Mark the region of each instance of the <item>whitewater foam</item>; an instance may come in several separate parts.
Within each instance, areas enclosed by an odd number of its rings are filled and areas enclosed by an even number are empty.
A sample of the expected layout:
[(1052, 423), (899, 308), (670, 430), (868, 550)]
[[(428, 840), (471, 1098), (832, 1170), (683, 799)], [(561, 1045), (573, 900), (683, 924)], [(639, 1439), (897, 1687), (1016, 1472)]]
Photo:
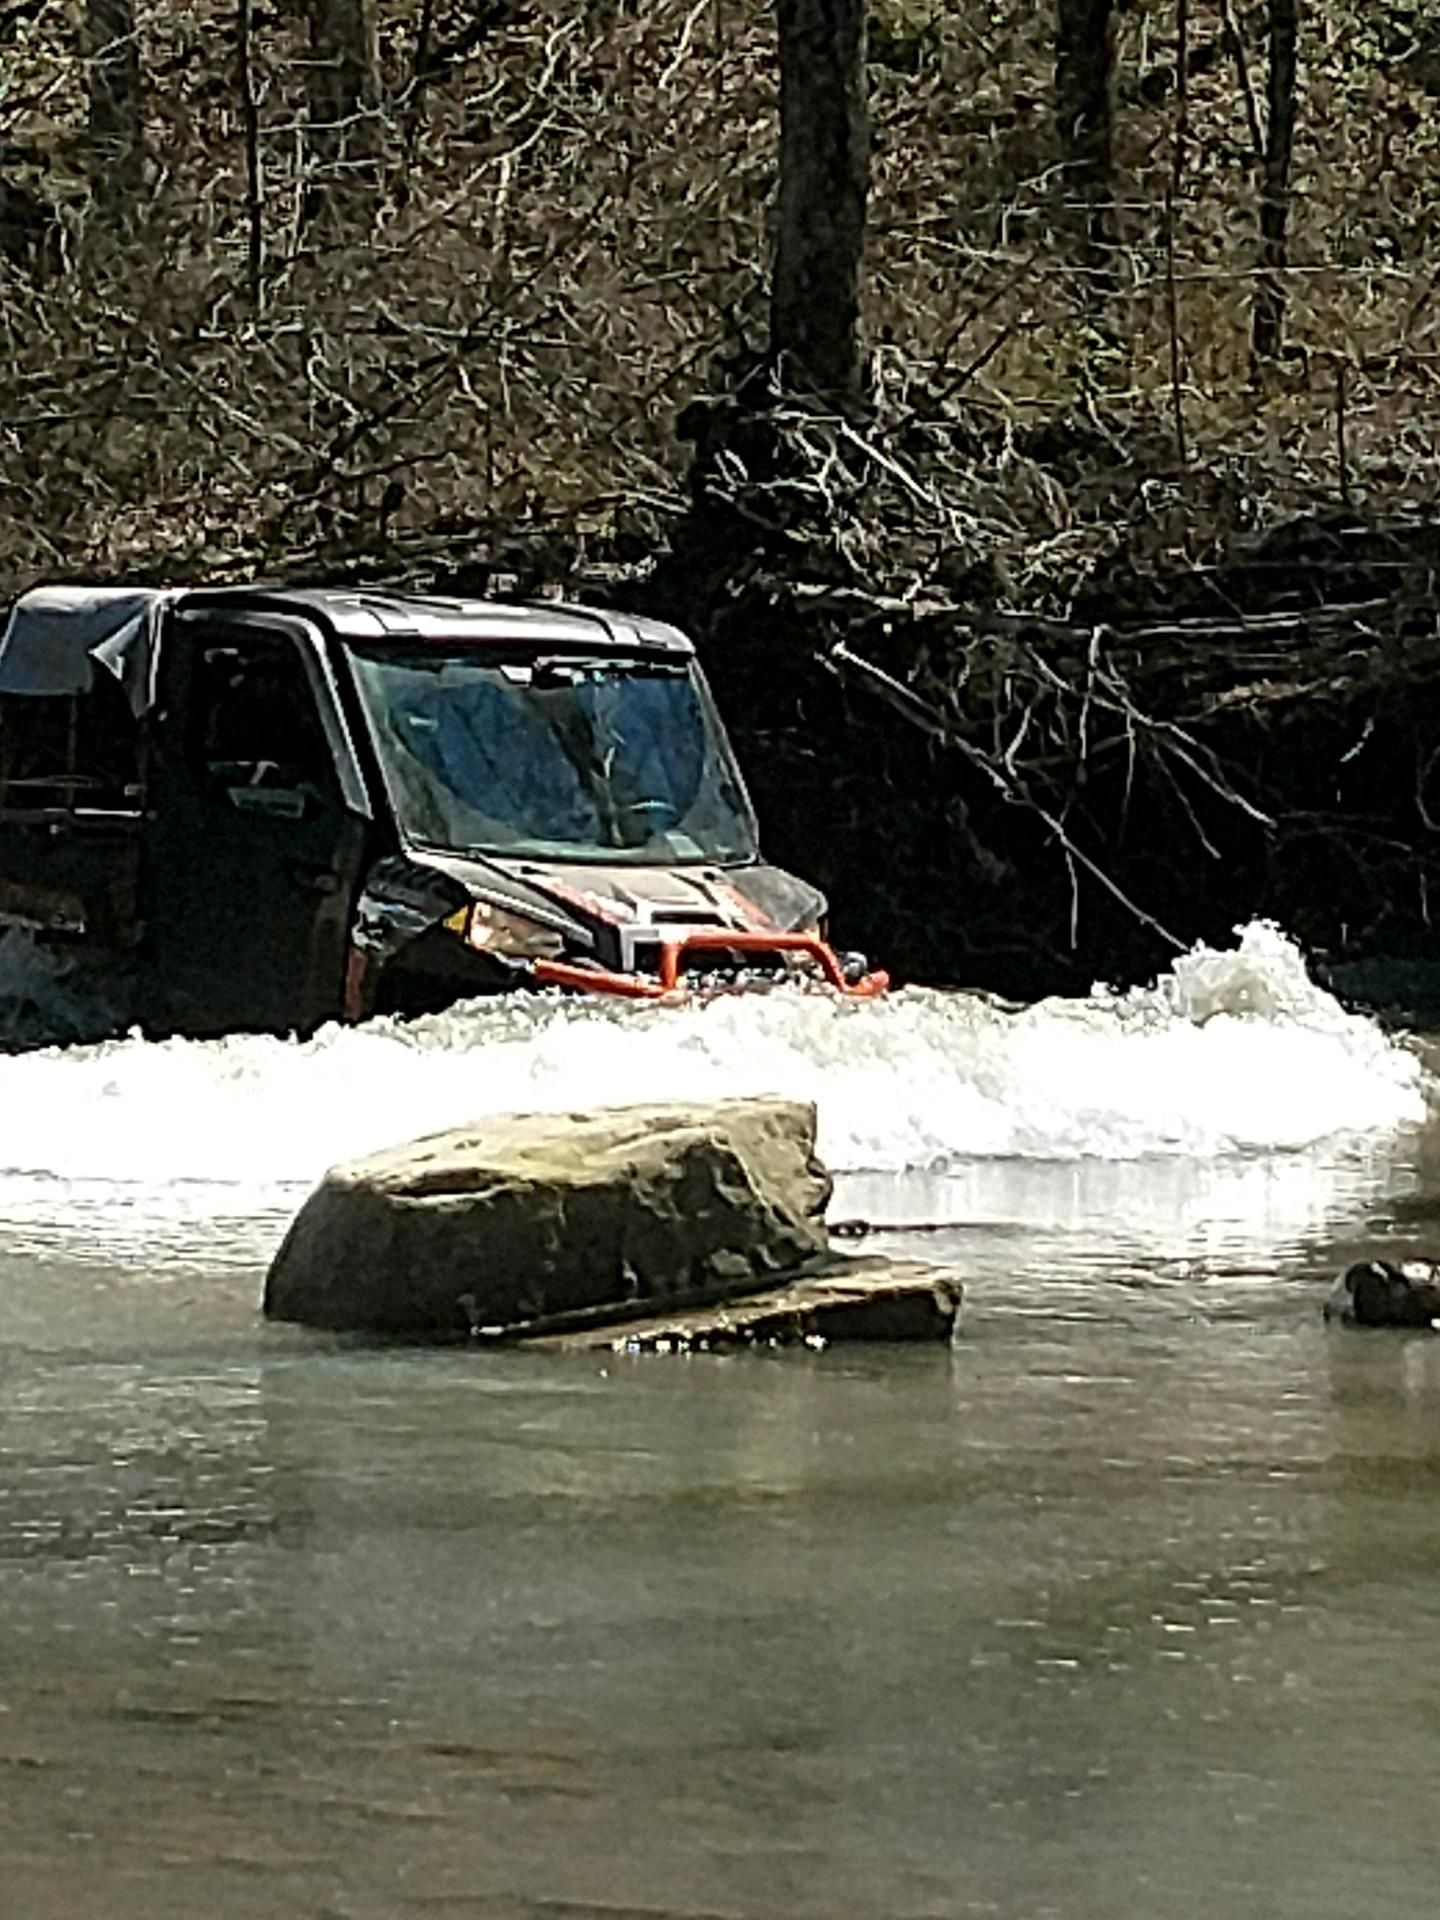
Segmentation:
[(142, 1240), (157, 1215), (187, 1229), (218, 1213), (278, 1216), (334, 1161), (499, 1111), (588, 1109), (607, 1102), (771, 1092), (816, 1101), (822, 1152), (836, 1171), (940, 1169), (975, 1160), (1128, 1161), (1157, 1156), (1210, 1160), (1326, 1147), (1328, 1154), (1418, 1125), (1426, 1116), (1428, 1079), (1416, 1055), (1365, 1018), (1349, 1014), (1308, 977), (1301, 952), (1273, 927), (1249, 926), (1231, 951), (1196, 950), (1151, 988), (1008, 1010), (981, 996), (911, 988), (872, 1004), (788, 991), (667, 1007), (523, 996), (469, 1004), (426, 1019), (326, 1029), (306, 1042), (245, 1035), (212, 1042), (123, 1040), (0, 1060), (0, 1215), (38, 1224), (62, 1211), (108, 1233), (128, 1217)]

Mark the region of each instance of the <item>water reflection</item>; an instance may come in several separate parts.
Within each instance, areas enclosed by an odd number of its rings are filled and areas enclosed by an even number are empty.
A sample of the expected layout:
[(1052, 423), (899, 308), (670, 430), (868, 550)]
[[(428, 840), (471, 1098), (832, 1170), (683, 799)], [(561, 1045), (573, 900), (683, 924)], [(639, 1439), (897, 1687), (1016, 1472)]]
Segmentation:
[(1120, 1161), (971, 1160), (940, 1171), (890, 1175), (845, 1174), (837, 1181), (831, 1218), (853, 1218), (897, 1228), (1004, 1228), (1054, 1238), (1071, 1258), (1091, 1241), (1108, 1259), (1119, 1247), (1165, 1259), (1281, 1258), (1334, 1223), (1349, 1220), (1372, 1202), (1395, 1207), (1421, 1191), (1421, 1135), (1410, 1132), (1342, 1150), (1236, 1155), (1206, 1161), (1178, 1157)]

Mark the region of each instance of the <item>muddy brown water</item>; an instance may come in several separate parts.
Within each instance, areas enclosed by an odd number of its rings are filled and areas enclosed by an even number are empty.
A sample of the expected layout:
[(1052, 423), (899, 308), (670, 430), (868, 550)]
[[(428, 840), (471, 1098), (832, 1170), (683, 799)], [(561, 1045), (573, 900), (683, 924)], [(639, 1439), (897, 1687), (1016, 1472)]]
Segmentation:
[(892, 1233), (885, 1244), (951, 1265), (970, 1287), (965, 1333), (955, 1349), (642, 1359), (365, 1349), (259, 1324), (255, 1268), (54, 1257), (13, 1244), (0, 1270), (0, 1903), (5, 1920), (273, 1920), (277, 1916), (735, 1916), (737, 1920), (877, 1920), (986, 1914), (1009, 1920), (1373, 1920), (1427, 1911), (1439, 1885), (1440, 1337), (1349, 1334), (1321, 1325), (1323, 1282), (1348, 1257), (1440, 1244), (1440, 1142), (1420, 1138), (1334, 1170), (1320, 1228), (1266, 1227), (1265, 1196), (1307, 1176), (1292, 1161), (1255, 1162), (1231, 1219), (1172, 1167), (970, 1169), (947, 1180), (853, 1181), (843, 1207), (902, 1222), (970, 1218), (942, 1233)]

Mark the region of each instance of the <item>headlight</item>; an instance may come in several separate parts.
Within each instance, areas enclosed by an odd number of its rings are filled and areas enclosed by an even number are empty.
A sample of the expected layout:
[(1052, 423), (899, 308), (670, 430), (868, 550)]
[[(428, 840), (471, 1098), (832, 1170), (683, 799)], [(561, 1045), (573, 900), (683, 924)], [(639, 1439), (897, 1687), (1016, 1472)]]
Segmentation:
[(559, 933), (516, 914), (483, 901), (475, 901), (463, 915), (463, 936), (470, 947), (477, 951), (517, 958), (557, 958), (563, 951), (563, 940)]

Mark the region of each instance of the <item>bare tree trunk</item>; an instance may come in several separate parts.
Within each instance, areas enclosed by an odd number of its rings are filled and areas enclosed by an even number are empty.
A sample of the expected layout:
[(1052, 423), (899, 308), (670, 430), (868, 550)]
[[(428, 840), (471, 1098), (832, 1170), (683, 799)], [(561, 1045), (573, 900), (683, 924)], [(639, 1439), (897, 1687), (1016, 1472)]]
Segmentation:
[(308, 0), (310, 35), (308, 98), (311, 178), (306, 205), (307, 217), (339, 218), (360, 214), (378, 187), (381, 142), (378, 119), (378, 57), (375, 0)]
[(1277, 359), (1283, 349), (1286, 305), (1284, 276), (1289, 263), (1290, 186), (1297, 115), (1299, 18), (1299, 0), (1269, 0), (1268, 120), (1265, 143), (1260, 210), (1261, 263), (1254, 297), (1252, 347), (1255, 366)]
[(402, 146), (402, 167), (407, 181), (423, 119), (434, 28), (434, 15), (436, 0), (421, 0), (421, 11), (416, 29), (411, 77), (404, 112)]
[(1063, 160), (1067, 203), (1076, 210), (1086, 256), (1107, 255), (1116, 242), (1113, 164), (1113, 111), (1115, 0), (1055, 0), (1055, 99), (1060, 148)]
[(258, 314), (263, 298), (264, 236), (264, 197), (260, 145), (260, 123), (254, 79), (253, 52), (253, 0), (238, 0), (236, 24), (237, 67), (245, 150), (246, 180), (248, 278), (252, 305)]
[(869, 156), (865, 0), (776, 0), (781, 88), (778, 229), (772, 284), (770, 343), (772, 358), (795, 380), (836, 399), (858, 394), (861, 382), (859, 290), (869, 183)]
[(140, 69), (133, 0), (86, 0), (84, 43), (87, 60), (89, 175), (92, 200), (107, 226), (124, 229), (132, 220), (143, 185), (144, 153)]

